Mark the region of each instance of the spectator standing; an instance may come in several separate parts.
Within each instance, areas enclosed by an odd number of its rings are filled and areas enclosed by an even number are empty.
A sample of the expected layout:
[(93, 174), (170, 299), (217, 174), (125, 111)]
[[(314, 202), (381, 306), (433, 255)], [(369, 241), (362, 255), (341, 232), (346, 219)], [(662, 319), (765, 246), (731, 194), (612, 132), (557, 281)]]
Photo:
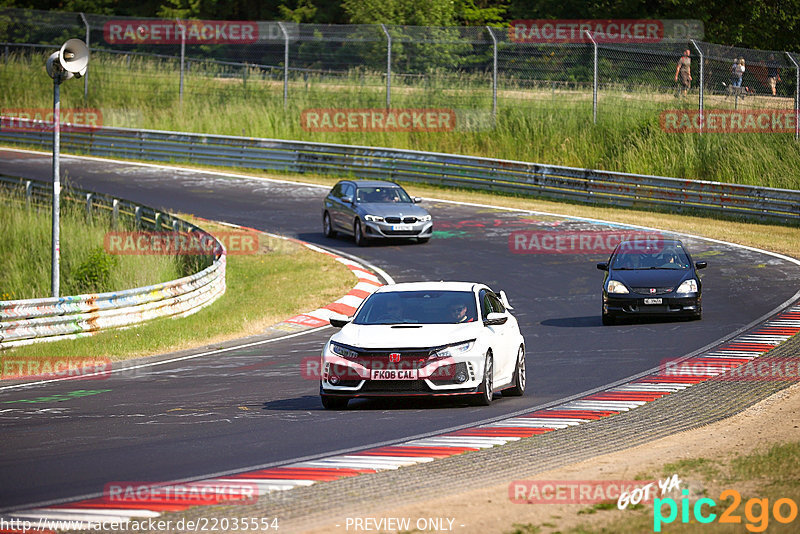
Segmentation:
[(692, 79), (691, 72), (691, 67), (690, 50), (686, 49), (683, 54), (679, 59), (676, 67), (675, 80), (677, 83), (680, 76), (681, 88), (680, 89), (682, 96), (686, 96), (690, 88)]
[(778, 65), (773, 54), (770, 54), (769, 59), (767, 66), (767, 70), (768, 84), (771, 90), (773, 96), (776, 96), (776, 88), (777, 84), (780, 80), (780, 70)]

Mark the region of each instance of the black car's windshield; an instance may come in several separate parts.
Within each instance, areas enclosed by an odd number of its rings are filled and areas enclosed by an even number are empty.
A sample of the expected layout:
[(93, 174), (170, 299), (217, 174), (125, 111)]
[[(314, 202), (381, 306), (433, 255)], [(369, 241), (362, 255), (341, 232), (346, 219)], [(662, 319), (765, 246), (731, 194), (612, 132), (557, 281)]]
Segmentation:
[(611, 268), (617, 270), (669, 269), (676, 270), (685, 270), (690, 268), (690, 261), (688, 256), (682, 247), (678, 246), (672, 247), (661, 247), (645, 251), (627, 250), (621, 249), (616, 252), (611, 263)]
[(353, 320), (353, 324), (368, 325), (397, 324), (453, 324), (477, 321), (477, 307), (473, 293), (468, 291), (433, 291), (417, 291), (374, 293), (366, 301)]
[(399, 203), (403, 202), (408, 203), (412, 202), (408, 194), (402, 189), (398, 187), (359, 187), (357, 191), (356, 198), (357, 202), (362, 203)]

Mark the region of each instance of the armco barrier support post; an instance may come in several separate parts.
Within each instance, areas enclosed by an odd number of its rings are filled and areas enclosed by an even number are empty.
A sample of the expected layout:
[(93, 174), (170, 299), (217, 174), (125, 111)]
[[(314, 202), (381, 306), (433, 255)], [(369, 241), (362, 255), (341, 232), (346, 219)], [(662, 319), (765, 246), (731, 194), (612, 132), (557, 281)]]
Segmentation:
[(389, 109), (391, 108), (391, 73), (392, 41), (391, 36), (386, 28), (385, 24), (381, 24), (381, 28), (382, 28), (387, 38), (387, 52), (386, 89), (386, 108)]
[(785, 52), (787, 56), (794, 66), (795, 68), (795, 103), (795, 141), (800, 140), (800, 66), (791, 54), (787, 52)]
[(699, 114), (700, 118), (699, 133), (702, 135), (704, 127), (704, 61), (703, 52), (693, 38), (691, 42), (698, 53), (700, 58), (700, 66), (699, 97)]
[(492, 83), (492, 94), (493, 98), (492, 103), (492, 112), (493, 124), (496, 119), (497, 109), (497, 78), (498, 56), (498, 42), (496, 36), (495, 36), (491, 27), (487, 26), (487, 29), (493, 42), (493, 60)]
[(595, 125), (597, 120), (598, 90), (598, 48), (597, 43), (589, 31), (587, 29), (585, 33), (592, 43), (593, 47), (593, 122)]
[(112, 201), (112, 228), (116, 228), (118, 224), (119, 210), (119, 200), (115, 198)]
[(142, 219), (141, 206), (136, 205), (134, 212), (135, 228), (138, 229), (141, 227), (141, 221)]
[(278, 25), (284, 37), (284, 74), (283, 93), (284, 109), (286, 109), (288, 102), (288, 80), (289, 58), (289, 36), (282, 22), (278, 22)]

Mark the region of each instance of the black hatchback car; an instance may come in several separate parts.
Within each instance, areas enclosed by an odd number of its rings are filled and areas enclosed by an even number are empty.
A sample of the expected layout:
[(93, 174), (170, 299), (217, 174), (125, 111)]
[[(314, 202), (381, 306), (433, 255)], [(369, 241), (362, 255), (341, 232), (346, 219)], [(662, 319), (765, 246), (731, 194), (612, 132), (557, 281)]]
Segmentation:
[(404, 189), (394, 182), (371, 180), (343, 180), (336, 184), (324, 200), (322, 212), (323, 231), (326, 237), (334, 237), (338, 232), (352, 235), (357, 245), (362, 246), (373, 240), (392, 238), (397, 239), (413, 239), (420, 243), (425, 243), (431, 238), (433, 230), (432, 216), (418, 204), (422, 199), (410, 197)]
[(689, 253), (681, 241), (672, 239), (659, 239), (651, 241), (626, 241), (619, 244), (612, 253), (608, 262), (598, 263), (597, 268), (606, 272), (603, 285), (602, 321), (604, 325), (612, 325), (617, 318), (640, 316), (679, 316), (697, 319), (702, 318), (702, 283), (697, 271), (708, 266), (706, 261), (693, 262)]

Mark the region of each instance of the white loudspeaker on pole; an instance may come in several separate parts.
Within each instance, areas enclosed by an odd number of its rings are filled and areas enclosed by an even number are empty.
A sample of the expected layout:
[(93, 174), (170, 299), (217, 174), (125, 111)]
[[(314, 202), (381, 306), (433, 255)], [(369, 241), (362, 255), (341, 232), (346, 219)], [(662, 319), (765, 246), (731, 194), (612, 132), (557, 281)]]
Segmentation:
[(61, 47), (60, 51), (50, 55), (46, 63), (46, 68), (48, 75), (55, 80), (57, 75), (63, 80), (75, 77), (79, 78), (85, 75), (88, 67), (89, 57), (89, 50), (85, 43), (79, 39), (70, 39)]
[(84, 42), (78, 39), (70, 39), (63, 45), (59, 51), (50, 55), (46, 62), (46, 71), (53, 80), (54, 87), (53, 132), (53, 157), (52, 168), (53, 190), (51, 258), (51, 296), (59, 298), (60, 286), (60, 164), (59, 162), (60, 142), (60, 84), (65, 80), (74, 77), (80, 78), (86, 74), (89, 60), (89, 49)]

